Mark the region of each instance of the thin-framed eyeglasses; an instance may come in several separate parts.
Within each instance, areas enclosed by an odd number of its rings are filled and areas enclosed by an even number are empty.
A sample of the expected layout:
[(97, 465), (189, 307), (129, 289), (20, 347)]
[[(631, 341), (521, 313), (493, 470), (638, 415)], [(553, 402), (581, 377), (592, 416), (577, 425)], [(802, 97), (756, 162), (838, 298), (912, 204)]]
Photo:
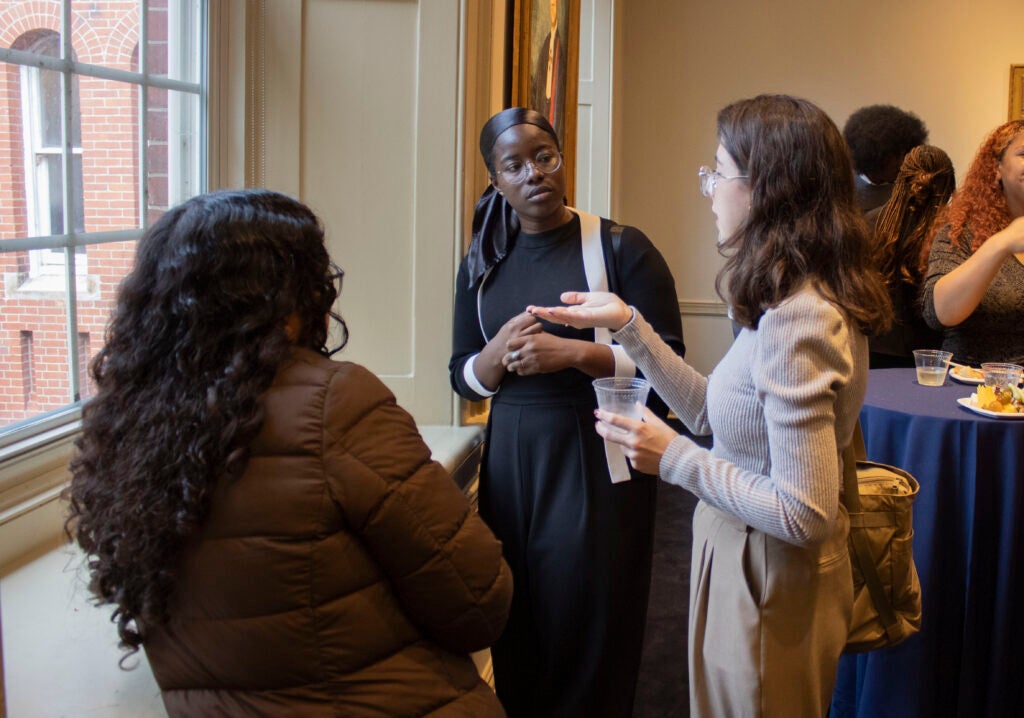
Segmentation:
[(525, 160), (513, 159), (504, 163), (497, 171), (502, 174), (507, 182), (518, 184), (527, 180), (537, 170), (545, 174), (551, 174), (557, 171), (562, 165), (562, 153), (543, 150), (537, 154), (533, 160)]
[(749, 179), (749, 175), (744, 175), (726, 176), (708, 166), (701, 166), (698, 171), (699, 183), (701, 194), (706, 197), (712, 197), (718, 181), (741, 179)]
[[(327, 331), (324, 348), (328, 356), (332, 356), (343, 349), (347, 343), (349, 335), (347, 325), (343, 318), (332, 308), (327, 313), (328, 318)], [(330, 260), (327, 278), (328, 282), (335, 286), (338, 295), (340, 295), (345, 272), (342, 268)]]
[(340, 294), (345, 273), (343, 269), (332, 261), (329, 264), (329, 271), (327, 275), (327, 280), (331, 283), (336, 285), (337, 292)]

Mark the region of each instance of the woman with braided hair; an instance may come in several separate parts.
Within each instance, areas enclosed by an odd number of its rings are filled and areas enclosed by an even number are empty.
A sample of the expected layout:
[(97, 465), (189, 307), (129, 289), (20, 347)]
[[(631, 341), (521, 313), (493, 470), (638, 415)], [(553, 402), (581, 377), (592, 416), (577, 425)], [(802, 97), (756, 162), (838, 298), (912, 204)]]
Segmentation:
[[(348, 339), (344, 324), (332, 310), (342, 275), (329, 259), (320, 222), (306, 206), (274, 191), (254, 190), (203, 194), (169, 210), (140, 238), (134, 268), (123, 281), (103, 348), (90, 366), (98, 392), (84, 407), (82, 433), (71, 469), (69, 530), (88, 557), (90, 588), (100, 603), (111, 604), (125, 658), (144, 647), (170, 716), (404, 716), (503, 716), (502, 708), (467, 654), (491, 644), (503, 628), (511, 596), (511, 579), (499, 545), (423, 442), (411, 418), (376, 377), (361, 366), (328, 358)], [(328, 317), (338, 322), (338, 347), (328, 351)]]
[(890, 198), (882, 207), (867, 214), (869, 225), (874, 224), (873, 239), (875, 260), (887, 283), (895, 314), (893, 327), (887, 332), (869, 339), (871, 368), (914, 367), (913, 349), (940, 346), (941, 334), (928, 327), (921, 314), (920, 293), (927, 264), (931, 237), (935, 220), (948, 201), (955, 187), (955, 174), (951, 160), (942, 149), (929, 145), (920, 145), (907, 152), (894, 184)]
[(962, 184), (936, 225), (939, 229), (932, 243), (922, 299), (924, 317), (930, 326), (944, 332), (943, 348), (954, 353), (954, 361), (976, 365), (982, 362), (1024, 362), (1024, 120), (1014, 120), (997, 127), (982, 143)]

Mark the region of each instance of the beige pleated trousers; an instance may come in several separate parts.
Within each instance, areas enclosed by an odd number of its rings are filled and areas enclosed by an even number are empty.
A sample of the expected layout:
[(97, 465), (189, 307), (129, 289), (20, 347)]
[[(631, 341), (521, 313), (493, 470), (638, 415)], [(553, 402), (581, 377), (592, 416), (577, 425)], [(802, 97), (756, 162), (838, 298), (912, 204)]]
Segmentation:
[(802, 548), (782, 541), (750, 527), (735, 517), (700, 502), (694, 514), (689, 625), (690, 705), (692, 718), (816, 718), (826, 716), (835, 682), (839, 657), (845, 644), (852, 612), (852, 577), (847, 545), (848, 519), (845, 508), (840, 507), (840, 525), (832, 538), (817, 548)]

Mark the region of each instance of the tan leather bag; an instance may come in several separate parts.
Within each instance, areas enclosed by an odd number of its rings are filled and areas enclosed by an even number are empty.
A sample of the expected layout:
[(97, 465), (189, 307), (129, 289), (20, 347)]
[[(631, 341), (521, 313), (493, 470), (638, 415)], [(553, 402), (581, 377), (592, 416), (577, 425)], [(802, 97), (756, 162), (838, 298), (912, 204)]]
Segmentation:
[(850, 534), (849, 541), (854, 589), (853, 617), (844, 653), (859, 653), (896, 645), (920, 630), (922, 608), (920, 584), (913, 558), (912, 505), (919, 491), (919, 484), (914, 477), (902, 469), (866, 460), (862, 432), (858, 421), (853, 440), (844, 452), (844, 503), (850, 516)]

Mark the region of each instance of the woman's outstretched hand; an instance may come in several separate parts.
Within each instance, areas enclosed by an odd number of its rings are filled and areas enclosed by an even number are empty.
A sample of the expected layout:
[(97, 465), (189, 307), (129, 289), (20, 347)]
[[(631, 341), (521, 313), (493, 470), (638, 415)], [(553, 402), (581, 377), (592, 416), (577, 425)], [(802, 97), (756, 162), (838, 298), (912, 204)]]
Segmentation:
[(564, 324), (578, 329), (600, 327), (607, 328), (616, 331), (620, 329), (632, 319), (633, 310), (616, 295), (609, 292), (566, 292), (560, 295), (560, 300), (571, 306), (557, 307), (545, 307), (529, 306), (526, 311), (536, 317), (555, 323)]
[(634, 468), (644, 473), (656, 475), (659, 473), (660, 461), (672, 440), (679, 435), (646, 407), (642, 421), (632, 419), (599, 409), (594, 412), (599, 421), (595, 424), (597, 433), (607, 440), (622, 446), (624, 454)]

